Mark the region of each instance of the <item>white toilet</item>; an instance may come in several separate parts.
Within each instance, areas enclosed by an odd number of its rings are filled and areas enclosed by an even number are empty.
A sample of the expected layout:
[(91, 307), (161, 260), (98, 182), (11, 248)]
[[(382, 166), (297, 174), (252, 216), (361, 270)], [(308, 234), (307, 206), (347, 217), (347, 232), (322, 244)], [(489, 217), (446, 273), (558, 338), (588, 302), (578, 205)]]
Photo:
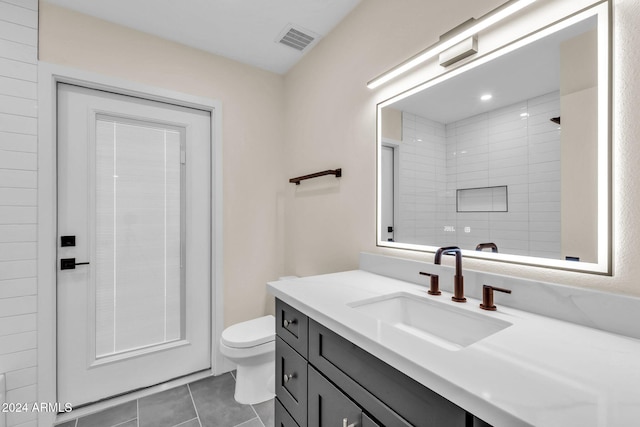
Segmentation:
[(221, 353), (237, 365), (235, 393), (234, 397), (237, 402), (244, 404), (255, 404), (272, 399), (275, 395), (275, 317), (271, 315), (262, 317), (239, 323), (226, 328), (222, 333), (220, 343)]

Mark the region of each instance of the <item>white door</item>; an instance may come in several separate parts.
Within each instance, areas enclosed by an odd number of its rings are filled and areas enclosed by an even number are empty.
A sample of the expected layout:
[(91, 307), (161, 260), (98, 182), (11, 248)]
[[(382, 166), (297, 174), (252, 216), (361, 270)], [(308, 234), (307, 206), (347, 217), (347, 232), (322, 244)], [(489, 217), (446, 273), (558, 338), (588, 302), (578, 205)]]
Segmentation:
[(381, 228), (380, 232), (381, 240), (385, 241), (394, 241), (394, 177), (395, 173), (394, 168), (394, 147), (382, 146), (381, 155)]
[(208, 112), (59, 83), (58, 90), (58, 201), (57, 344), (57, 383), (58, 401), (81, 405), (162, 382), (210, 367), (210, 270), (211, 118)]

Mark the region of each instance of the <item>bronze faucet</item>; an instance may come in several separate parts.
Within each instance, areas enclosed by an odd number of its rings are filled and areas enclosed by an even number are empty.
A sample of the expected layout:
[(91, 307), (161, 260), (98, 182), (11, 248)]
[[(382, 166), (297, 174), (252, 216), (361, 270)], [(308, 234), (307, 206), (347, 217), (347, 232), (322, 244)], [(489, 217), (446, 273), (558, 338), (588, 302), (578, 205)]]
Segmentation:
[(493, 291), (498, 291), (506, 293), (511, 295), (511, 290), (483, 284), (482, 293), (482, 303), (480, 304), (480, 308), (491, 311), (495, 311), (496, 309), (493, 298)]
[(484, 249), (491, 249), (491, 252), (496, 253), (498, 252), (497, 244), (490, 242), (488, 243), (481, 243), (476, 246), (475, 250), (477, 251), (481, 251)]
[(435, 274), (423, 272), (421, 270), (418, 274), (428, 276), (430, 277), (430, 288), (427, 292), (431, 295), (441, 295), (441, 291), (439, 289), (439, 276)]
[(462, 254), (460, 248), (455, 246), (451, 246), (449, 247), (442, 247), (437, 249), (434, 259), (434, 264), (439, 265), (441, 264), (441, 259), (443, 254), (454, 254), (456, 258), (455, 259), (454, 292), (454, 294), (451, 299), (456, 302), (466, 302), (466, 298), (464, 296), (462, 269)]

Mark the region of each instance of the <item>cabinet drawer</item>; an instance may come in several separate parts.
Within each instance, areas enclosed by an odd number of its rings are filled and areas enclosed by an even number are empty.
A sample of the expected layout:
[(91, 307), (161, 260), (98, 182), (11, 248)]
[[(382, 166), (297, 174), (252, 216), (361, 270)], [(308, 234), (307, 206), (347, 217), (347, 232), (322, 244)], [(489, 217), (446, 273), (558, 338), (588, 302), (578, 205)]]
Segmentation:
[[(308, 418), (308, 427), (333, 427), (354, 424), (356, 427), (362, 425), (362, 411), (359, 407), (337, 388), (326, 379), (311, 366), (308, 366), (308, 395), (309, 399)], [(345, 425), (343, 420), (347, 420)]]
[(276, 333), (294, 349), (304, 357), (306, 358), (308, 353), (307, 349), (308, 337), (308, 320), (307, 316), (280, 300), (276, 300)]
[(473, 423), (466, 411), (338, 335), (311, 319), (309, 326), (309, 362), (383, 424), (388, 426), (405, 425), (409, 424), (419, 427), (464, 427)]
[(308, 386), (309, 404), (308, 427), (332, 427), (356, 424), (354, 426), (371, 427), (382, 427), (371, 418), (355, 403), (351, 400), (310, 365), (308, 367)]
[(276, 394), (281, 403), (289, 413), (301, 427), (306, 427), (307, 423), (307, 361), (278, 336), (276, 339)]
[(282, 405), (277, 398), (275, 400), (274, 425), (274, 427), (299, 427), (295, 421)]

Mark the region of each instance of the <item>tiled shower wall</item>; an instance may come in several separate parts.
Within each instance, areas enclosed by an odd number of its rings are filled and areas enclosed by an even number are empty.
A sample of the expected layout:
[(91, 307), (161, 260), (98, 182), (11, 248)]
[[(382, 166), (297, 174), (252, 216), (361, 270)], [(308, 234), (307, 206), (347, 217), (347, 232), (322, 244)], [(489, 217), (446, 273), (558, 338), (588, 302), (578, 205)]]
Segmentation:
[(440, 123), (408, 113), (403, 113), (402, 119), (403, 125), (403, 139), (397, 150), (399, 150), (399, 169), (398, 173), (399, 187), (397, 218), (395, 222), (394, 239), (399, 242), (421, 244), (443, 241), (442, 227), (447, 215), (445, 194), (447, 170), (446, 165), (446, 141), (445, 126)]
[[(445, 125), (407, 113), (403, 113), (403, 140), (399, 148), (400, 177), (399, 209), (395, 237), (397, 241), (441, 246), (454, 245), (473, 250), (478, 243), (495, 242), (501, 252), (552, 258), (560, 257), (560, 129), (550, 118), (560, 116), (560, 101), (558, 91), (539, 97)], [(456, 212), (456, 189), (502, 186), (508, 186), (508, 212)]]
[[(0, 0), (0, 374), (6, 374), (7, 402), (35, 402), (37, 398), (36, 389), (36, 289), (37, 171), (37, 68), (38, 0)], [(11, 412), (5, 414), (8, 427), (36, 427), (37, 412)]]

